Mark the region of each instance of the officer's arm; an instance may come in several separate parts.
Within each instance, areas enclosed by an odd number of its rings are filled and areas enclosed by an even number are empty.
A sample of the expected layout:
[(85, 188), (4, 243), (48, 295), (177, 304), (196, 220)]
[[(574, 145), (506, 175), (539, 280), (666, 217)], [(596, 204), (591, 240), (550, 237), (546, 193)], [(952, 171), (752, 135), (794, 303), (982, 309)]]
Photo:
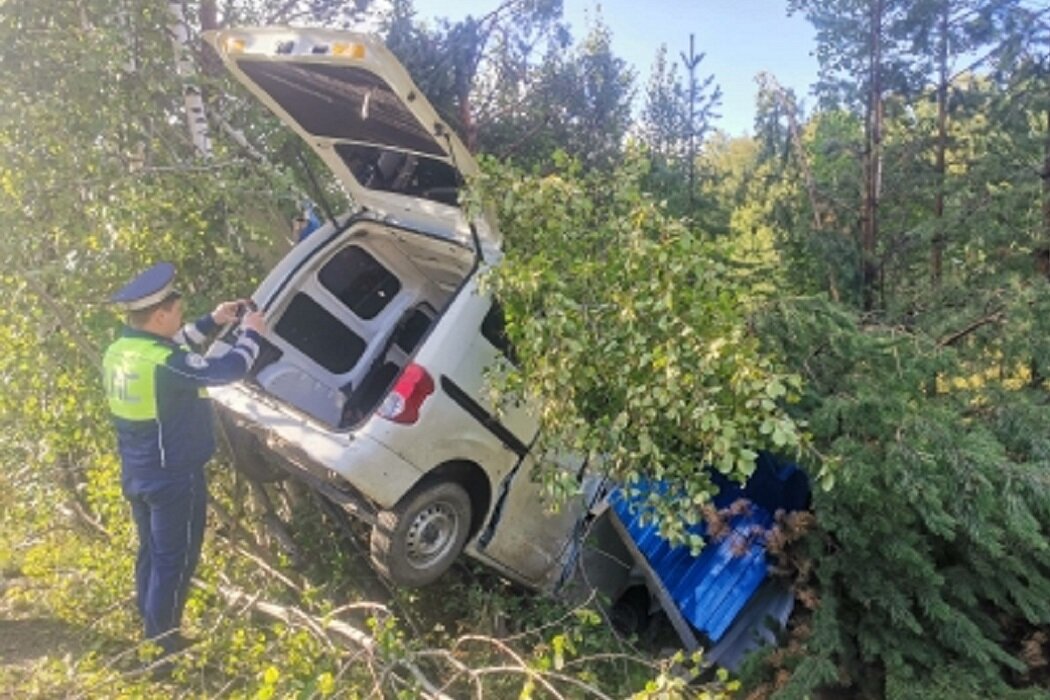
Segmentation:
[(211, 314), (206, 314), (193, 322), (187, 323), (179, 330), (173, 338), (174, 342), (180, 345), (188, 345), (195, 348), (200, 348), (206, 340), (207, 336), (217, 329), (218, 325)]
[(260, 335), (252, 330), (245, 330), (230, 350), (221, 356), (209, 357), (179, 349), (172, 352), (164, 366), (183, 381), (200, 386), (220, 385), (236, 381), (244, 377), (258, 356)]

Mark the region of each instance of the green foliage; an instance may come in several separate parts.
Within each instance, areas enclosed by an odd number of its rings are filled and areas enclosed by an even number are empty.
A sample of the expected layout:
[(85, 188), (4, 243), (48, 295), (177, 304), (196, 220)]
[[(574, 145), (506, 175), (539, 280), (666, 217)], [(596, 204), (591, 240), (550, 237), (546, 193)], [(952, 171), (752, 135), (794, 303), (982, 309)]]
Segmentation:
[[(1014, 624), (1020, 621), (1029, 631), (1050, 622), (1050, 488), (1045, 433), (1050, 409), (1041, 397), (994, 382), (968, 389), (941, 390), (956, 365), (956, 355), (919, 334), (859, 327), (845, 309), (815, 301), (777, 304), (760, 322), (761, 336), (797, 366), (806, 367), (806, 389), (798, 406), (810, 419), (815, 447), (843, 465), (834, 489), (816, 494), (814, 508), (822, 533), (810, 547), (821, 599), (805, 651), (810, 665), (821, 659), (843, 668), (854, 682), (872, 678), (871, 668), (884, 672), (887, 697), (986, 697), (1008, 692), (1004, 679), (1026, 670), (1017, 653)], [(802, 689), (836, 680), (820, 674)]]
[[(935, 24), (950, 10), (951, 52), (967, 46), (1030, 47), (1040, 22), (1034, 15), (1017, 25), (1013, 3), (918, 4), (902, 15), (900, 4), (882, 3), (883, 65), (864, 65), (872, 46), (859, 38), (870, 33), (875, 3), (800, 2), (793, 5), (815, 21), (823, 72), (818, 94), (826, 108), (807, 119), (770, 83), (760, 95), (761, 150), (756, 170), (777, 185), (745, 199), (774, 234), (788, 290), (802, 294), (824, 293), (840, 303), (784, 300), (763, 313), (757, 327), (765, 343), (804, 376), (802, 398), (794, 408), (808, 419), (815, 449), (840, 467), (834, 490), (816, 494), (814, 507), (821, 531), (808, 550), (819, 604), (789, 653), (771, 661), (789, 679), (778, 686), (783, 697), (803, 697), (822, 685), (850, 685), (874, 697), (1000, 697), (1040, 682), (1024, 640), (1039, 639), (1050, 620), (1046, 539), (1050, 525), (1044, 368), (1046, 281), (1034, 263), (1046, 234), (1046, 193), (1030, 174), (1043, 158), (1045, 103), (1026, 88), (1025, 70), (1011, 70), (1008, 82), (966, 73), (949, 80), (945, 139), (939, 137), (936, 89), (924, 87), (945, 27)], [(859, 99), (877, 70), (883, 80), (878, 254), (879, 311), (861, 316), (856, 309), (866, 302), (860, 276), (864, 173), (859, 159), (871, 145), (870, 103)], [(937, 244), (943, 253), (939, 275), (931, 275), (931, 249)], [(938, 146), (944, 148), (946, 167), (942, 178), (935, 167)]]
[(469, 148), (511, 159), (520, 164), (547, 166), (555, 150), (566, 150), (590, 167), (607, 167), (620, 157), (623, 141), (630, 125), (635, 74), (612, 50), (610, 29), (598, 19), (581, 41), (575, 42), (562, 20), (561, 2), (549, 0), (497, 4), (490, 13), (453, 22), (443, 19), (435, 27), (418, 20), (410, 2), (398, 1), (382, 25), (387, 42), (446, 121), (457, 130)]
[[(560, 2), (502, 4), (495, 14), (431, 28), (415, 22), (409, 2), (397, 2), (385, 26), (392, 46), (442, 113), (487, 151), (509, 156), (546, 177), (490, 163), (484, 187), (500, 208), (508, 262), (491, 282), (504, 300), (521, 365), (506, 381), (540, 403), (548, 448), (585, 452), (619, 480), (664, 479), (671, 492), (650, 504), (667, 534), (679, 538), (712, 490), (698, 466), (707, 462), (738, 479), (748, 475), (753, 449), (812, 447), (824, 466), (814, 506), (819, 528), (804, 544), (798, 589), (814, 609), (798, 615), (786, 650), (768, 655), (756, 673), (783, 697), (807, 697), (823, 686), (846, 686), (874, 698), (1045, 697), (1050, 608), (1050, 417), (1044, 380), (1050, 366), (1050, 290), (1037, 256), (1050, 238), (1050, 190), (1045, 189), (1047, 129), (1047, 10), (1008, 1), (883, 4), (881, 232), (874, 250), (882, 280), (877, 313), (860, 314), (860, 197), (868, 104), (871, 2), (800, 0), (791, 5), (816, 20), (823, 72), (817, 95), (825, 109), (807, 118), (791, 97), (763, 82), (757, 141), (709, 139), (698, 159), (699, 180), (692, 232), (672, 215), (684, 211), (681, 90), (667, 63), (651, 85), (651, 162), (622, 151), (634, 81), (600, 22), (580, 44), (560, 25)], [(11, 232), (0, 243), (5, 266), (0, 283), (0, 605), (6, 614), (58, 618), (75, 630), (80, 653), (2, 672), (0, 685), (39, 696), (146, 696), (159, 687), (138, 671), (149, 658), (129, 598), (133, 541), (97, 374), (98, 354), (119, 325), (102, 300), (134, 271), (161, 258), (175, 261), (193, 311), (252, 288), (304, 192), (315, 198), (298, 141), (200, 55), (199, 76), (215, 152), (203, 158), (186, 139), (182, 78), (175, 71), (163, 3), (41, 0), (0, 5), (0, 211)], [(469, 567), (435, 591), (389, 596), (394, 615), (375, 615), (376, 664), (421, 663), (467, 695), (477, 688), (450, 660), (487, 671), (477, 680), (492, 697), (542, 696), (544, 679), (616, 695), (721, 697), (738, 689), (727, 677), (691, 686), (696, 664), (679, 656), (659, 663), (609, 630), (596, 607), (569, 608), (517, 592), (505, 583)], [(185, 624), (206, 640), (182, 661), (166, 689), (184, 694), (260, 697), (366, 695), (377, 683), (368, 665), (296, 625), (262, 620), (225, 605), (219, 587), (231, 584), (327, 620), (381, 590), (349, 542), (307, 502), (289, 523), (310, 563), (301, 592), (278, 584), (243, 553), (227, 525), (211, 532)], [(364, 3), (257, 1), (224, 5), (224, 21), (246, 25), (292, 20), (334, 24), (353, 20)], [(946, 143), (937, 135), (937, 99), (931, 83), (943, 11), (951, 9), (951, 50), (990, 50), (989, 62), (951, 80)], [(243, 493), (219, 477), (215, 500), (243, 520)], [(932, 242), (943, 241), (943, 274), (936, 284), (927, 275)], [(934, 169), (936, 145), (946, 146), (945, 178)], [(409, 680), (389, 692), (410, 697), (420, 689)], [(329, 180), (325, 198), (343, 201)], [(574, 486), (549, 480), (552, 494)]]
[(679, 65), (675, 60), (668, 61), (668, 51), (666, 45), (661, 45), (656, 54), (650, 76), (645, 89), (645, 102), (641, 116), (641, 139), (652, 151), (654, 155), (666, 160), (679, 160), (688, 157), (688, 104), (678, 71)]
[(638, 188), (645, 166), (636, 158), (615, 171), (586, 175), (566, 159), (557, 173), (540, 179), (492, 164), (483, 188), (497, 200), (508, 255), (492, 283), (503, 302), (521, 367), (510, 377), (510, 388), (540, 405), (545, 447), (594, 456), (610, 476), (630, 485), (645, 479), (665, 480), (669, 490), (664, 496), (652, 496), (649, 503), (666, 534), (680, 541), (688, 524), (696, 523), (714, 488), (701, 467), (707, 463), (735, 479), (745, 479), (754, 468), (755, 451), (767, 446), (785, 452), (798, 451), (804, 443), (801, 421), (789, 417), (782, 406), (798, 397), (799, 377), (781, 371), (747, 328), (748, 292), (728, 260), (730, 249), (695, 236)]
[(714, 75), (699, 78), (696, 74), (704, 57), (703, 52), (694, 57), (695, 63), (690, 72), (686, 54), (682, 53), (683, 64), (689, 77), (687, 86), (679, 79), (677, 62), (668, 63), (667, 46), (661, 45), (657, 52), (645, 91), (645, 99), (638, 125), (639, 139), (649, 150), (651, 165), (646, 188), (657, 197), (667, 201), (670, 212), (691, 217), (705, 217), (698, 226), (699, 230), (722, 233), (726, 229), (713, 226), (707, 213), (710, 208), (728, 215), (729, 208), (710, 206), (713, 202), (701, 200), (697, 188), (698, 162), (705, 139), (713, 127), (712, 123), (721, 99), (721, 90), (714, 82)]
[(680, 650), (662, 664), (660, 673), (646, 684), (644, 688), (631, 696), (632, 700), (676, 700), (690, 698), (697, 700), (729, 700), (742, 688), (739, 681), (730, 679), (729, 673), (721, 668), (716, 671), (714, 680), (701, 689), (695, 688), (695, 681), (702, 672), (702, 652), (696, 652), (688, 660)]
[[(821, 68), (816, 92), (828, 107), (848, 106), (862, 113), (870, 103), (871, 92), (876, 81), (880, 83), (879, 90), (894, 89), (905, 92), (916, 79), (919, 67), (915, 65), (901, 36), (903, 27), (913, 24), (914, 3), (897, 0), (789, 0), (789, 12), (801, 12), (810, 21), (816, 31), (817, 57)], [(929, 4), (919, 4), (924, 9), (929, 9)]]
[[(130, 596), (134, 544), (126, 505), (122, 497), (113, 436), (98, 376), (100, 352), (119, 327), (119, 316), (103, 304), (106, 297), (136, 271), (161, 258), (175, 262), (192, 312), (203, 312), (217, 298), (246, 294), (256, 281), (271, 238), (285, 229), (283, 214), (295, 188), (281, 171), (246, 157), (238, 144), (217, 138), (211, 159), (203, 159), (186, 140), (181, 81), (175, 73), (164, 5), (124, 3), (119, 14), (110, 2), (84, 2), (75, 8), (44, 2), (3, 6), (0, 12), (1, 61), (6, 77), (0, 91), (0, 212), (13, 232), (0, 245), (5, 263), (0, 289), (6, 303), (0, 309), (0, 459), (5, 467), (0, 472), (0, 565), (5, 577), (4, 603), (22, 615), (61, 619), (77, 630), (84, 653), (75, 658), (55, 659), (37, 669), (12, 669), (12, 686), (40, 695), (143, 696), (150, 693), (148, 677), (125, 675), (131, 666), (144, 663), (135, 650), (140, 627)], [(214, 607), (207, 613), (217, 650), (241, 622), (217, 622)], [(190, 626), (201, 621), (202, 600), (194, 595), (186, 612)], [(287, 654), (310, 668), (320, 667), (305, 654)]]
[(631, 123), (631, 103), (634, 91), (634, 72), (612, 50), (610, 29), (599, 21), (577, 45), (569, 45), (569, 35), (563, 32), (556, 34), (540, 62), (517, 82), (502, 82), (499, 102), (505, 109), (492, 115), (478, 144), (484, 152), (507, 158), (525, 167), (534, 166), (550, 167), (552, 156), (559, 151), (567, 152), (588, 168), (600, 169), (611, 167), (621, 158), (623, 143)]

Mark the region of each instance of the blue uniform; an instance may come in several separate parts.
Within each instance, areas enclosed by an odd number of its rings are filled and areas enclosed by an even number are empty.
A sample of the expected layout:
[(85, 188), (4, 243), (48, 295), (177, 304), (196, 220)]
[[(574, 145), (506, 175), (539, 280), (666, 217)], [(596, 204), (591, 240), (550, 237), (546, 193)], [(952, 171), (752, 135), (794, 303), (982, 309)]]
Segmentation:
[(186, 344), (199, 345), (217, 326), (209, 315), (185, 326), (172, 340), (128, 327), (106, 351), (103, 365), (108, 399), (116, 430), (122, 466), (122, 489), (131, 506), (140, 541), (135, 570), (138, 608), (144, 619), (147, 638), (159, 638), (160, 645), (169, 651), (178, 628), (191, 577), (198, 562), (204, 530), (207, 493), (203, 467), (215, 451), (213, 415), (203, 388), (242, 379), (258, 355), (260, 337), (253, 331), (245, 331), (230, 351), (220, 357), (205, 358), (186, 348)]

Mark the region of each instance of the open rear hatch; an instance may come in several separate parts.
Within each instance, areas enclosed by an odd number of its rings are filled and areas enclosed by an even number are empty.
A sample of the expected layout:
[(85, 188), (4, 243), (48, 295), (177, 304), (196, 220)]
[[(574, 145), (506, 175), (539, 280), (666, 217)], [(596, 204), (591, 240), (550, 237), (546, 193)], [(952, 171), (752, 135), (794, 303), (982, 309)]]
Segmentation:
[(501, 239), (487, 214), (469, 222), (457, 203), (461, 187), (479, 170), (476, 161), (414, 84), (405, 69), (387, 48), (372, 36), (324, 29), (259, 28), (223, 30), (204, 34), (233, 75), (313, 148), (360, 206), (409, 225), (428, 219), (421, 227), (432, 230), (436, 221), (447, 236), (468, 247), (482, 246), (480, 253), (498, 250)]

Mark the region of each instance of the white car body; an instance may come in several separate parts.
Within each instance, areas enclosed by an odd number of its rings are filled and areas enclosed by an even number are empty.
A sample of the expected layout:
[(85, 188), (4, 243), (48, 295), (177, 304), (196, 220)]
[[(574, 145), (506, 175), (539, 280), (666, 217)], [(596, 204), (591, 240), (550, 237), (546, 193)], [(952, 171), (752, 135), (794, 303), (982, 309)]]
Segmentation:
[[(458, 187), (479, 170), (475, 160), (429, 104), (391, 53), (372, 37), (329, 30), (249, 29), (221, 31), (207, 36), (228, 68), (249, 90), (308, 143), (342, 183), (360, 209), (324, 225), (291, 250), (252, 295), (268, 321), (267, 345), (248, 381), (210, 391), (240, 463), (294, 472), (373, 526), (373, 556), (380, 570), (402, 585), (424, 585), (441, 574), (462, 549), (512, 579), (534, 589), (552, 590), (566, 579), (575, 558), (581, 522), (597, 497), (597, 488), (584, 489), (589, 495), (549, 513), (532, 478), (537, 421), (523, 406), (493, 406), (485, 373), (507, 353), (498, 307), (479, 286), (479, 278), (500, 260), (500, 236), (491, 216), (469, 221), (457, 204)], [(464, 515), (462, 490), (469, 498), (469, 518)], [(417, 415), (411, 406), (418, 395), (423, 397)]]

